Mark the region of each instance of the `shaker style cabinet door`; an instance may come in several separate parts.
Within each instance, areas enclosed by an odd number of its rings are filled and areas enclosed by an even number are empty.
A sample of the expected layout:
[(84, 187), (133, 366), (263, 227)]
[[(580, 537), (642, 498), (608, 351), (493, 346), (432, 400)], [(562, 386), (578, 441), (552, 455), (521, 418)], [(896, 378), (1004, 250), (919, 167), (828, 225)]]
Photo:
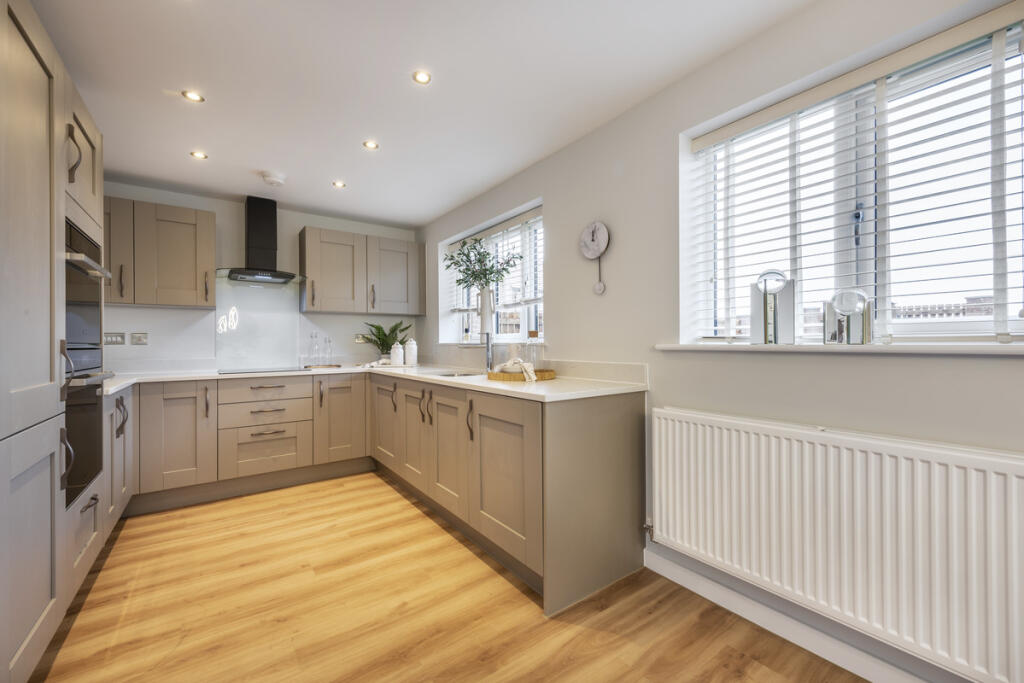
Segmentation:
[(0, 59), (0, 237), (0, 284), (4, 293), (0, 302), (0, 438), (47, 420), (63, 410), (60, 393), (64, 369), (58, 352), (64, 332), (64, 225), (63, 221), (65, 172), (64, 163), (63, 101), (64, 69), (29, 0), (0, 0), (4, 7)]
[(424, 244), (377, 237), (366, 237), (368, 299), (366, 311), (376, 313), (422, 315), (426, 311), (423, 292)]
[(463, 520), (468, 519), (468, 507), (467, 490), (469, 463), (469, 434), (470, 426), (467, 420), (467, 397), (465, 391), (431, 385), (428, 389), (427, 413), (430, 439), (425, 450), (425, 482), (424, 491), (435, 501)]
[(469, 392), (469, 418), (473, 428), (470, 438), (469, 518), (471, 525), (515, 558), (537, 573), (543, 573), (543, 509), (541, 404), (531, 401)]
[(107, 303), (134, 303), (134, 243), (133, 204), (131, 200), (113, 197), (104, 197), (104, 234), (103, 247), (104, 265), (111, 273), (112, 277), (104, 286), (104, 298)]
[(215, 216), (212, 212), (180, 207), (136, 201), (134, 205), (134, 249), (135, 303), (140, 304), (215, 307)]
[[(66, 145), (66, 190), (73, 204), (68, 204), (66, 212), (80, 228), (97, 241), (102, 241), (102, 234), (96, 234), (103, 222), (103, 158), (102, 137), (73, 82), (66, 78), (64, 118)], [(82, 220), (80, 213), (87, 215), (90, 220)]]
[(397, 472), (404, 434), (400, 436), (400, 430), (403, 425), (400, 415), (402, 404), (399, 400), (399, 387), (398, 382), (387, 377), (371, 376), (370, 406), (371, 410), (371, 455), (377, 460)]
[(304, 312), (367, 312), (366, 286), (366, 236), (346, 232), (316, 228), (306, 226), (300, 233), (300, 274), (305, 277), (302, 287), (301, 307)]
[(107, 481), (109, 488), (106, 498), (107, 505), (104, 511), (104, 538), (108, 536), (120, 517), (130, 498), (135, 492), (137, 477), (134, 465), (134, 421), (132, 413), (132, 389), (130, 388), (104, 398), (103, 427), (104, 459), (104, 469), (109, 475)]
[(140, 385), (140, 493), (144, 493), (209, 482), (217, 480), (217, 448), (217, 381), (187, 382), (148, 383)]
[(400, 406), (399, 412), (402, 423), (399, 429), (399, 437), (404, 439), (398, 454), (397, 474), (420, 490), (425, 490), (427, 482), (426, 470), (432, 429), (427, 417), (427, 389), (425, 384), (418, 383), (400, 385), (398, 393)]
[(367, 379), (365, 375), (323, 375), (314, 378), (314, 465), (363, 457), (367, 454), (365, 442), (366, 426), (366, 404), (365, 400)]

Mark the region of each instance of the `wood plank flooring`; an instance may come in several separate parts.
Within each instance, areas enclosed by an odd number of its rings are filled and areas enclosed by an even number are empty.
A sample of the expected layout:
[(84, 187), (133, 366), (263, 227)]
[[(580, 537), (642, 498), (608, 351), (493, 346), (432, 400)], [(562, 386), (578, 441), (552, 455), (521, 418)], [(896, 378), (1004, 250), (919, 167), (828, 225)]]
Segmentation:
[(645, 569), (553, 619), (544, 619), (536, 594), (426, 508), (373, 472), (126, 520), (115, 531), (32, 678), (55, 681), (432, 681), (526, 680), (633, 681), (637, 680), (852, 681), (858, 678)]

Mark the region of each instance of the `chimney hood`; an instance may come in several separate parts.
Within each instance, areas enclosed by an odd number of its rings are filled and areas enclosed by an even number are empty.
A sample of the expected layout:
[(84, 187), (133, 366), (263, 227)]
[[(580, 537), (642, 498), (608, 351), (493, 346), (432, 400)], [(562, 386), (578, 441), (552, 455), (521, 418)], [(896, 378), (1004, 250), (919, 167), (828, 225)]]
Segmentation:
[(276, 201), (260, 197), (246, 196), (245, 201), (245, 268), (231, 268), (227, 274), (230, 280), (247, 281), (268, 284), (286, 284), (295, 278), (294, 274), (277, 270), (277, 208)]

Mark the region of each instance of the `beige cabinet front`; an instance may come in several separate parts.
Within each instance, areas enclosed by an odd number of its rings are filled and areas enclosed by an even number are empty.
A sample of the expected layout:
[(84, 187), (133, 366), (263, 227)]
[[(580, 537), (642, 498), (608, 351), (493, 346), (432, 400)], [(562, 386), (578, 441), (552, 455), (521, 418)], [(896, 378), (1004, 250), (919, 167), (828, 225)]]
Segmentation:
[[(66, 80), (65, 101), (65, 124), (67, 163), (66, 191), (72, 202), (66, 209), (67, 213), (79, 227), (88, 232), (93, 225), (98, 229), (102, 226), (104, 205), (103, 184), (103, 156), (102, 137), (70, 77)], [(84, 220), (76, 215), (79, 209), (89, 220)], [(91, 234), (98, 242), (103, 237)]]
[(471, 525), (516, 559), (539, 574), (543, 572), (543, 520), (541, 404), (530, 401), (473, 392), (469, 395), (469, 419), (473, 428), (470, 433), (469, 518)]
[(427, 388), (425, 384), (403, 384), (399, 386), (398, 394), (400, 423), (398, 430), (397, 438), (401, 443), (398, 453), (398, 474), (418, 489), (425, 490), (427, 482), (427, 470), (432, 432), (432, 428), (427, 419)]
[(106, 481), (109, 488), (106, 498), (107, 505), (104, 511), (104, 537), (110, 533), (137, 487), (138, 476), (134, 461), (134, 413), (132, 389), (130, 388), (104, 398), (103, 429), (104, 457), (104, 466)]
[(140, 494), (213, 481), (217, 479), (217, 382), (213, 381), (150, 383), (140, 385)]
[(367, 262), (366, 235), (316, 228), (306, 226), (300, 233), (300, 272), (305, 278), (302, 284), (301, 309), (308, 312), (367, 312), (367, 289), (366, 268)]
[(368, 312), (394, 314), (420, 315), (425, 313), (422, 278), (423, 274), (424, 244), (377, 237), (366, 237), (366, 249), (368, 300)]
[(134, 205), (134, 253), (135, 304), (215, 307), (215, 216), (212, 212), (180, 207), (136, 201)]
[(223, 480), (312, 465), (312, 421), (305, 421), (220, 429), (218, 441), (218, 479)]
[(428, 443), (425, 454), (426, 463), (424, 491), (435, 501), (462, 519), (468, 520), (468, 500), (467, 496), (469, 435), (470, 425), (467, 420), (467, 397), (465, 391), (438, 386), (429, 386), (427, 390)]
[(399, 433), (403, 423), (400, 414), (400, 408), (398, 382), (389, 378), (380, 376), (372, 376), (370, 381), (371, 437), (371, 455), (376, 459), (393, 470), (397, 469), (404, 439)]
[(113, 197), (104, 197), (104, 247), (103, 251), (104, 265), (111, 273), (111, 279), (104, 284), (104, 298), (107, 303), (134, 303), (134, 239), (133, 204), (131, 200)]
[(325, 375), (314, 378), (314, 464), (320, 464), (364, 457), (368, 454), (365, 441), (366, 430), (366, 375)]
[(0, 151), (0, 284), (4, 293), (0, 298), (0, 330), (3, 352), (0, 356), (0, 438), (47, 420), (63, 410), (59, 389), (63, 379), (63, 368), (59, 358), (59, 343), (64, 333), (64, 229), (63, 214), (64, 200), (63, 109), (64, 71), (56, 52), (28, 0), (5, 0), (0, 46)]
[(62, 449), (60, 436), (64, 423), (61, 415), (0, 442), (0, 469), (3, 485), (0, 495), (0, 540), (13, 551), (0, 554), (6, 565), (0, 563), (0, 586), (4, 593), (0, 598), (3, 615), (0, 634), (8, 636), (0, 642), (0, 650), (4, 655), (3, 677), (9, 671), (13, 681), (27, 680), (64, 615), (65, 604), (68, 600), (64, 549), (66, 537), (64, 495), (60, 485), (68, 454)]

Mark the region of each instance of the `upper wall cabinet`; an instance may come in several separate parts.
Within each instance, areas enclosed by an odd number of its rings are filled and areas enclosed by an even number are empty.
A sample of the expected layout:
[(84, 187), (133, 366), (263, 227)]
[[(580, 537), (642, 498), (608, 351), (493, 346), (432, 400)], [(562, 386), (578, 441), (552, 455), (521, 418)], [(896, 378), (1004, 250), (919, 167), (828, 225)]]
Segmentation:
[(367, 258), (368, 312), (380, 313), (421, 315), (425, 313), (423, 277), (425, 255), (423, 243), (419, 243), (375, 237), (367, 237)]
[(136, 201), (133, 208), (134, 224), (134, 291), (136, 304), (215, 307), (215, 214), (208, 211)]
[(103, 217), (103, 156), (102, 137), (72, 81), (67, 78), (65, 89), (65, 105), (64, 112), (66, 145), (66, 191), (69, 198), (66, 207), (66, 213), (69, 219), (98, 242), (102, 240), (101, 228)]
[(300, 272), (306, 278), (302, 285), (301, 310), (309, 312), (367, 312), (366, 286), (366, 236), (357, 234), (310, 227), (304, 227), (300, 233)]
[(302, 285), (301, 310), (305, 312), (376, 313), (423, 315), (425, 311), (423, 278), (425, 253), (423, 244), (368, 236), (306, 226), (300, 233), (300, 273), (305, 279)]
[(112, 274), (111, 280), (105, 283), (105, 301), (109, 303), (134, 303), (134, 264), (133, 201), (125, 199), (112, 197), (104, 197), (104, 265)]

